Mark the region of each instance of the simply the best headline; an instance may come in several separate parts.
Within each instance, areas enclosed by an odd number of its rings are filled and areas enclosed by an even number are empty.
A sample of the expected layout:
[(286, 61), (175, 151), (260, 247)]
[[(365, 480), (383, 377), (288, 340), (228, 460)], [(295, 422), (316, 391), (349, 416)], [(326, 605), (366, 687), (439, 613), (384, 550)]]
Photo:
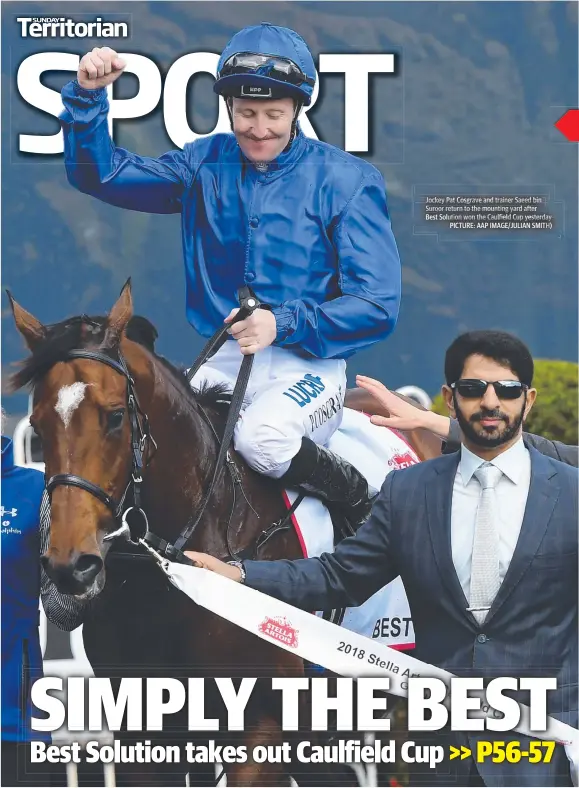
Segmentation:
[[(257, 682), (257, 678), (190, 678), (185, 682), (172, 678), (121, 678), (116, 695), (110, 678), (46, 677), (36, 681), (32, 688), (32, 703), (45, 717), (32, 717), (32, 730), (52, 733), (65, 726), (70, 731), (117, 731), (124, 727), (129, 731), (162, 731), (170, 715), (186, 712), (188, 731), (243, 731), (245, 727), (245, 711)], [(521, 711), (517, 701), (505, 693), (516, 691), (528, 692), (530, 713), (529, 726), (534, 733), (547, 730), (547, 694), (556, 688), (556, 678), (495, 678), (483, 686), (483, 678), (451, 678), (448, 686), (441, 679), (408, 676), (408, 731), (437, 731), (448, 725), (455, 731), (511, 731), (520, 723)], [(283, 731), (297, 731), (304, 722), (311, 731), (323, 731), (329, 729), (331, 713), (335, 717), (332, 727), (340, 731), (390, 731), (390, 720), (387, 716), (390, 681), (389, 677), (353, 678), (277, 678), (270, 679), (272, 690), (280, 692)], [(218, 692), (226, 712), (226, 722), (206, 714), (206, 694), (208, 684)], [(300, 719), (300, 695), (303, 691), (310, 693), (310, 720)], [(51, 693), (66, 691), (66, 701)]]

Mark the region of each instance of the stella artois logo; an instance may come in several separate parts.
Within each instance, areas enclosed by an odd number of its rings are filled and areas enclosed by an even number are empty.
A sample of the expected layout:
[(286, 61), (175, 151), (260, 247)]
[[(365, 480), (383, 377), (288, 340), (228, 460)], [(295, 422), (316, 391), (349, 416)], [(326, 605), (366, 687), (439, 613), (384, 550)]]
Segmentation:
[(271, 638), (289, 647), (296, 648), (298, 644), (298, 630), (292, 627), (290, 622), (284, 617), (279, 616), (274, 618), (270, 617), (266, 617), (263, 622), (259, 625), (259, 631)]
[(389, 467), (396, 469), (401, 469), (409, 467), (416, 464), (417, 460), (409, 450), (408, 452), (398, 453), (393, 456), (388, 462)]

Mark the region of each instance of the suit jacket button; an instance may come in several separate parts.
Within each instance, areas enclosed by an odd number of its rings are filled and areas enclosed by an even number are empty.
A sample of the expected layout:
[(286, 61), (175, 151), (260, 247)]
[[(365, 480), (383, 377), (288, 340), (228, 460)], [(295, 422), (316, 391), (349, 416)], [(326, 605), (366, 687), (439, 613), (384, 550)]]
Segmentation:
[(484, 633), (480, 633), (482, 634), (477, 635), (477, 639), (478, 643), (482, 643), (480, 644), (487, 642), (488, 638)]

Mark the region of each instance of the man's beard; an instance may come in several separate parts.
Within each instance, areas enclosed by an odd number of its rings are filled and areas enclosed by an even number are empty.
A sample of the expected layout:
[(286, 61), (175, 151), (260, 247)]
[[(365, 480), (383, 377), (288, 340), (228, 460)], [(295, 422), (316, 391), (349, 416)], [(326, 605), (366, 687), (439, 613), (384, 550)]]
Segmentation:
[[(499, 410), (482, 409), (467, 419), (460, 409), (454, 395), (454, 403), (457, 419), (464, 436), (472, 443), (482, 448), (495, 448), (511, 441), (518, 433), (522, 425), (526, 402), (526, 393), (523, 398), (523, 403), (520, 413), (512, 419)], [(506, 425), (502, 432), (497, 432), (500, 425), (490, 428), (482, 427), (482, 431), (477, 431), (474, 425), (487, 418), (502, 419)]]

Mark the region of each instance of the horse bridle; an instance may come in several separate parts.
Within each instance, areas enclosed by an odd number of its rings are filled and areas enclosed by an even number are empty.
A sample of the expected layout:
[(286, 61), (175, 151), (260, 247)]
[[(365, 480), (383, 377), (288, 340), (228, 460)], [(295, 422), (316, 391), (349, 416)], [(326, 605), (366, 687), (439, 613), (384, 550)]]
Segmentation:
[[(83, 350), (77, 349), (68, 351), (62, 358), (63, 361), (82, 359), (95, 361), (106, 364), (124, 377), (127, 382), (127, 412), (129, 420), (131, 436), (132, 465), (130, 479), (119, 501), (110, 496), (99, 486), (77, 475), (65, 473), (52, 476), (46, 483), (46, 489), (49, 497), (57, 486), (74, 486), (86, 491), (106, 506), (112, 514), (116, 522), (122, 521), (121, 528), (103, 538), (108, 541), (125, 532), (131, 531), (126, 521), (128, 513), (133, 511), (143, 518), (145, 534), (148, 529), (146, 514), (141, 507), (141, 488), (143, 471), (154, 455), (157, 445), (150, 432), (148, 416), (141, 409), (135, 389), (135, 383), (120, 351), (118, 361), (98, 350)], [(133, 506), (125, 508), (125, 501), (132, 487)], [(153, 449), (152, 453), (148, 451), (149, 444)], [(147, 455), (147, 461), (145, 465), (145, 455)]]
[[(182, 550), (203, 517), (216, 485), (221, 468), (226, 464), (234, 482), (238, 480), (228, 450), (243, 400), (253, 361), (253, 356), (245, 356), (234, 390), (227, 420), (221, 442), (210, 420), (201, 407), (200, 413), (213, 432), (220, 446), (212, 477), (197, 511), (192, 514), (176, 542), (172, 544), (150, 532), (147, 516), (141, 505), (141, 487), (145, 453), (149, 442), (157, 450), (157, 445), (151, 435), (147, 416), (141, 408), (134, 387), (135, 383), (120, 352), (117, 360), (98, 350), (75, 349), (63, 354), (60, 360), (65, 361), (80, 359), (92, 360), (106, 364), (124, 377), (127, 382), (127, 409), (130, 421), (132, 456), (132, 475), (118, 503), (100, 487), (84, 478), (73, 474), (55, 474), (45, 483), (49, 497), (57, 486), (75, 486), (94, 496), (110, 510), (116, 522), (121, 521), (119, 527), (103, 537), (103, 541), (111, 541), (120, 537), (135, 545), (140, 544), (152, 552), (158, 551), (170, 559), (186, 563), (191, 563)], [(202, 364), (216, 352), (226, 339), (230, 325), (244, 319), (262, 305), (248, 287), (239, 289), (240, 309), (231, 322), (220, 328), (208, 342), (187, 375), (188, 385)], [(143, 522), (138, 529), (134, 523), (127, 523), (129, 513), (134, 513)], [(133, 505), (124, 509), (125, 501), (132, 486), (133, 493)], [(147, 452), (147, 465), (153, 456)]]

